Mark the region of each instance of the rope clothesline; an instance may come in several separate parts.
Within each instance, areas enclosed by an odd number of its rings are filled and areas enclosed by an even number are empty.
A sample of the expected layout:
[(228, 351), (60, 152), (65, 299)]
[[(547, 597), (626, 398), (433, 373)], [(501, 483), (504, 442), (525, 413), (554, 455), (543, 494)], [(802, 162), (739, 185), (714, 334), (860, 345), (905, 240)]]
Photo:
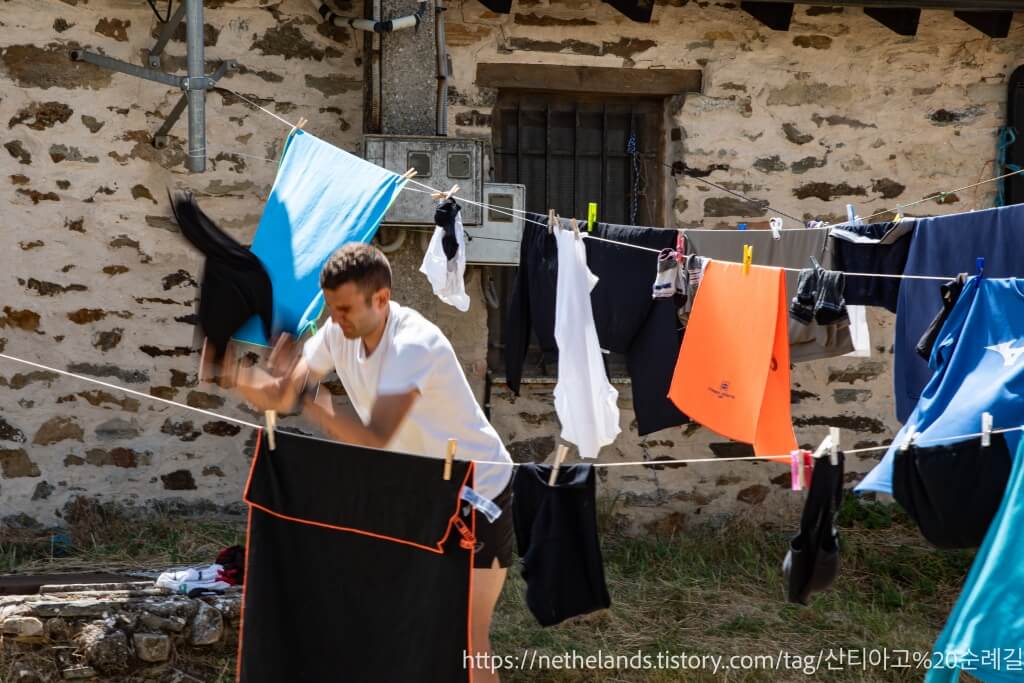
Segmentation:
[[(1024, 172), (1023, 168), (1016, 171), (950, 191), (937, 193), (918, 201), (877, 212), (864, 220), (919, 204), (937, 197), (958, 192), (1009, 177)], [(546, 228), (548, 224), (528, 218), (529, 212), (524, 210), (487, 204), (460, 197), (460, 201), (504, 215), (514, 217), (520, 213), (524, 221)], [(936, 276), (874, 273), (860, 273), (841, 271), (848, 277), (875, 277), (895, 279), (913, 279), (939, 281), (945, 282), (953, 279), (957, 276)], [(285, 124), (294, 131), (298, 127), (234, 91), (218, 85), (215, 89), (227, 91)], [(596, 237), (586, 233), (584, 237), (628, 247), (659, 253), (661, 250), (609, 239)], [(418, 190), (407, 188), (411, 191), (427, 194), (443, 193), (445, 191), (409, 178), (406, 183), (417, 185), (425, 190)], [(783, 271), (798, 272), (804, 269), (791, 267), (780, 267)], [(497, 241), (517, 241), (481, 236), (473, 239), (487, 239)], [(687, 175), (689, 177), (716, 187), (720, 187), (701, 178)], [(796, 220), (792, 216), (771, 208), (774, 213)], [(740, 262), (713, 259), (722, 263), (738, 264)], [(761, 202), (737, 195), (749, 202), (761, 204)], [(838, 224), (825, 224), (824, 229)], [(728, 188), (719, 188), (729, 192)]]
[[(0, 358), (19, 363), (72, 378), (168, 405), (256, 429), (261, 431), (265, 426), (230, 416), (152, 395), (87, 376), (71, 372), (0, 352)], [(652, 460), (598, 463), (591, 463), (595, 467), (650, 466), (679, 465), (718, 462), (763, 461), (788, 464), (777, 459), (789, 458), (790, 454), (769, 455), (665, 460)], [(982, 432), (946, 437), (939, 439), (914, 439), (914, 446), (953, 443), (968, 439), (984, 436)], [(881, 446), (842, 450), (846, 454), (855, 454), (888, 450), (893, 443)], [(475, 463), (489, 465), (518, 467), (521, 463), (499, 463), (491, 461), (469, 460)], [(1024, 430), (1024, 426), (1006, 428), (992, 429), (990, 434), (1005, 433)]]

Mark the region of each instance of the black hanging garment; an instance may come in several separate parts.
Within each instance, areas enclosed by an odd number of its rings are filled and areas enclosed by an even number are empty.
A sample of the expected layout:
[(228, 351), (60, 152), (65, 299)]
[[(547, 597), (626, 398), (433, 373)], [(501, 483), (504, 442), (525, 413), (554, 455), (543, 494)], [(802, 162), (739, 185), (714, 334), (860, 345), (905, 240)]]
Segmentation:
[(791, 539), (789, 549), (783, 563), (784, 582), (787, 601), (806, 605), (811, 593), (826, 589), (832, 584), (838, 573), (839, 563), (839, 538), (834, 522), (843, 494), (844, 453), (838, 453), (838, 465), (833, 466), (827, 456), (815, 460), (810, 486), (802, 515), (799, 533)]
[(527, 584), (526, 600), (528, 608), (542, 626), (555, 625), (569, 618), (609, 607), (611, 602), (606, 586), (596, 521), (594, 468), (588, 464), (561, 466), (554, 487), (548, 485), (551, 469), (550, 465), (525, 464), (520, 466), (513, 481), (513, 513), (517, 548), (523, 564), (522, 575)]
[(470, 647), (470, 597), (474, 510), (459, 500), (462, 486), (472, 486), (473, 463), (455, 460), (450, 481), (443, 480), (440, 460), (339, 444), (277, 431), (274, 452), (257, 447), (244, 498), (250, 507), (238, 680), (242, 683), (371, 683), (407, 681), (469, 682), (463, 656)]
[(971, 548), (980, 546), (1004, 496), (1012, 464), (1011, 455), (1003, 434), (993, 433), (989, 449), (982, 447), (980, 437), (957, 443), (922, 447), (911, 445), (906, 451), (897, 450), (893, 461), (892, 490), (895, 499), (918, 525), (925, 538), (934, 545), (945, 548)]
[[(633, 405), (640, 435), (687, 423), (689, 419), (667, 398), (681, 342), (681, 331), (675, 303), (670, 299), (651, 299), (652, 274), (656, 271), (658, 253), (590, 239), (584, 240), (589, 268), (600, 280), (591, 293), (594, 320), (601, 348), (626, 355), (627, 369), (631, 377)], [(532, 332), (546, 354), (558, 352), (554, 336), (555, 298), (557, 279), (557, 252), (555, 240), (546, 227), (547, 216), (527, 213), (521, 245), (520, 263), (506, 321), (505, 344), (506, 379), (511, 390), (518, 395), (524, 363)], [(673, 230), (596, 223), (592, 236), (659, 250), (675, 246), (677, 232)]]
[(967, 273), (961, 273), (959, 276), (941, 285), (942, 307), (937, 313), (935, 318), (920, 339), (915, 349), (918, 355), (926, 361), (930, 362), (931, 354), (942, 328), (949, 316), (965, 286), (968, 277)]
[(192, 245), (204, 254), (206, 258), (203, 272), (198, 309), (199, 326), (213, 347), (215, 359), (219, 359), (224, 353), (233, 334), (255, 314), (261, 318), (265, 335), (270, 338), (272, 331), (273, 300), (270, 278), (258, 257), (217, 226), (198, 206), (191, 193), (175, 192), (171, 197), (171, 206), (183, 234)]

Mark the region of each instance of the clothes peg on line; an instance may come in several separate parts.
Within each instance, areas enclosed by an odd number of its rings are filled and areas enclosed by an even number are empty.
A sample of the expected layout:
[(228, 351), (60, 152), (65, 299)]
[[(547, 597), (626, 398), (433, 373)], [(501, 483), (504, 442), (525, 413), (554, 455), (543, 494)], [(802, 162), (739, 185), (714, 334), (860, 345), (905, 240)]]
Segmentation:
[(548, 216), (548, 228), (549, 234), (553, 234), (554, 230), (556, 226), (557, 222), (556, 214), (554, 209), (549, 209)]
[(748, 274), (752, 263), (753, 253), (753, 246), (748, 244), (744, 244), (743, 247), (742, 270), (743, 274)]
[(453, 438), (448, 440), (443, 472), (443, 479), (448, 482), (451, 479), (452, 467), (456, 450), (457, 440)]
[(986, 448), (991, 446), (991, 439), (993, 423), (993, 417), (991, 413), (987, 412), (983, 412), (981, 418), (982, 428), (981, 445)]
[(683, 230), (677, 230), (677, 237), (675, 251), (676, 249), (676, 261), (681, 262), (685, 259), (686, 243), (686, 238)]
[(836, 427), (830, 427), (829, 432), (829, 438), (830, 442), (829, 447), (829, 458), (831, 466), (838, 466), (838, 456), (840, 448), (840, 429)]
[(581, 239), (581, 234), (577, 222), (575, 218), (571, 218), (570, 221), (571, 227), (576, 239), (578, 240)]
[(438, 200), (445, 201), (450, 198), (460, 190), (460, 186), (458, 184), (454, 184), (448, 191), (442, 192), (436, 192), (431, 195), (433, 199)]
[(304, 117), (300, 117), (298, 121), (295, 125), (295, 129), (302, 130), (307, 123), (308, 123), (308, 119)]
[(900, 447), (900, 452), (906, 452), (915, 441), (918, 435), (918, 433), (914, 427), (910, 427), (906, 438)]
[(781, 240), (781, 232), (783, 228), (783, 222), (781, 218), (777, 217), (772, 217), (769, 221), (769, 225), (772, 233), (773, 239), (777, 240)]
[(401, 180), (408, 180), (416, 176), (417, 172), (415, 168), (409, 168), (407, 171), (399, 176)]
[(811, 452), (800, 449), (791, 451), (791, 488), (795, 491), (800, 491), (807, 487), (808, 480), (807, 473), (811, 464), (810, 460)]
[(588, 208), (587, 229), (588, 233), (592, 233), (594, 224), (598, 223), (597, 222), (598, 203), (594, 202), (588, 202)]
[(556, 482), (560, 467), (566, 457), (568, 450), (568, 446), (560, 445), (557, 451), (553, 466), (549, 477), (548, 486), (554, 486)]
[(266, 410), (264, 413), (269, 449), (272, 451), (276, 449), (275, 431), (276, 427), (277, 413), (273, 410)]

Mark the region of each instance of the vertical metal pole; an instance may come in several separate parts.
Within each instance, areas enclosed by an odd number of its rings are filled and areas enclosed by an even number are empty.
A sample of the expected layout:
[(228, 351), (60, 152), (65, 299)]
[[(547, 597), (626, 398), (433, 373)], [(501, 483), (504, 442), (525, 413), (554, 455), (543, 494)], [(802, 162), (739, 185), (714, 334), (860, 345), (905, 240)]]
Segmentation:
[[(205, 172), (206, 157), (205, 110), (205, 81), (205, 65), (203, 31), (203, 7), (202, 0), (186, 0), (187, 42), (187, 67), (189, 83), (188, 94), (188, 151), (187, 168), (194, 172)], [(195, 87), (202, 82), (203, 87)]]

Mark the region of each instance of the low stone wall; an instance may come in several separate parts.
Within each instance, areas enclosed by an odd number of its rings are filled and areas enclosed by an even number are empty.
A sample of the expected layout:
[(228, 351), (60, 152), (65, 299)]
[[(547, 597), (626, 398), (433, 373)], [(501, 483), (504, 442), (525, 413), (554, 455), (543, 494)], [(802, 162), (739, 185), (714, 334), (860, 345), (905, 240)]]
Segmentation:
[(188, 661), (197, 658), (232, 659), (236, 651), (241, 603), (241, 589), (230, 589), (222, 595), (192, 598), (153, 587), (152, 582), (90, 586), (44, 586), (38, 595), (0, 597), (0, 680), (12, 683), (38, 683), (61, 680), (100, 680), (111, 683), (146, 680), (164, 682), (217, 680), (220, 673), (198, 677), (189, 672)]

